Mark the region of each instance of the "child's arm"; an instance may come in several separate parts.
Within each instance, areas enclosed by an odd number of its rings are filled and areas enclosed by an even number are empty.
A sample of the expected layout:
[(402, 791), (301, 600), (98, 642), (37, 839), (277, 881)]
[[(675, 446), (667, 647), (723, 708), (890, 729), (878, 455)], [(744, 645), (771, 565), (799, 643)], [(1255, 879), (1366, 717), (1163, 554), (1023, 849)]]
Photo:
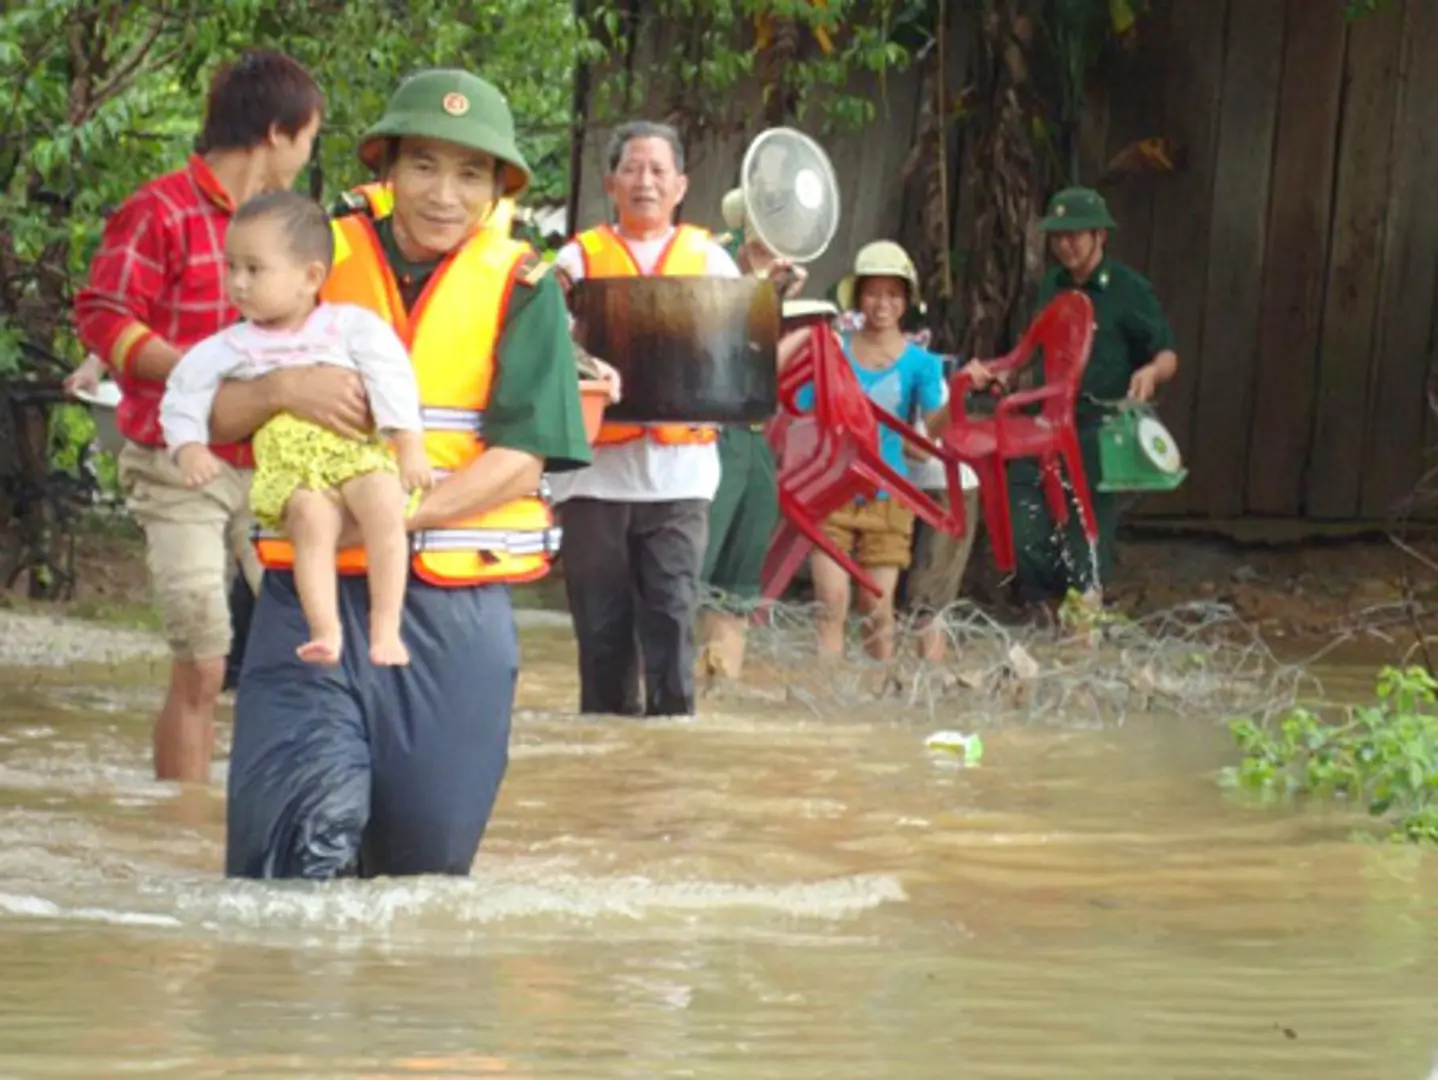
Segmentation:
[(209, 449), (208, 419), (215, 396), (223, 379), (238, 367), (238, 357), (230, 350), (221, 333), (204, 340), (185, 353), (169, 374), (161, 404), (159, 417), (166, 445), (178, 464), (186, 485), (202, 488), (220, 473), (221, 462)]
[(407, 350), (389, 325), (371, 312), (355, 307), (344, 312), (345, 338), (351, 355), (365, 384), (376, 426), (394, 445), (406, 488), (427, 487), (432, 483), (432, 473), (424, 447), (423, 424), (417, 382)]
[(395, 450), (402, 482), (407, 492), (419, 488), (429, 488), (433, 483), (433, 472), (425, 448), (423, 432), (396, 429), (389, 436)]

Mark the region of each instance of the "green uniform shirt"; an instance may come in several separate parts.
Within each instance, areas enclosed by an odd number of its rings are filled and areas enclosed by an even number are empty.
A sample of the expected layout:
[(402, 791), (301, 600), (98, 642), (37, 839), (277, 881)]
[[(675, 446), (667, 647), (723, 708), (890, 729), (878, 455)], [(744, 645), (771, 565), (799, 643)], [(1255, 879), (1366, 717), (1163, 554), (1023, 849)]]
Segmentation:
[[(546, 472), (566, 472), (592, 464), (592, 454), (585, 432), (578, 388), (578, 372), (562, 292), (552, 274), (547, 274), (531, 287), (520, 281), (511, 293), (498, 346), (497, 369), (483, 423), (486, 444), (530, 453), (544, 459)], [(405, 259), (396, 246), (390, 218), (377, 222), (377, 232), (407, 308), (413, 306), (438, 263), (414, 263)]]
[[(1061, 290), (1079, 287), (1089, 296), (1095, 311), (1096, 326), (1091, 354), (1080, 391), (1106, 402), (1126, 397), (1132, 373), (1150, 362), (1161, 352), (1175, 348), (1173, 331), (1149, 282), (1133, 269), (1106, 257), (1082, 286), (1076, 286), (1069, 272), (1061, 267), (1051, 268), (1041, 281), (1036, 302), (1040, 310)], [(1081, 418), (1093, 410), (1081, 402), (1079, 408)]]

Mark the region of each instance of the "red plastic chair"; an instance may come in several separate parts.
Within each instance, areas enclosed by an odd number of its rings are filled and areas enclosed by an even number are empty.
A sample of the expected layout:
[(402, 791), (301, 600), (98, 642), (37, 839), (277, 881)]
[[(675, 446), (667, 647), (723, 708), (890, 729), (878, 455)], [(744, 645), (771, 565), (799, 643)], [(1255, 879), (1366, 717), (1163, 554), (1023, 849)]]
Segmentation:
[[(762, 598), (772, 601), (781, 594), (812, 547), (818, 547), (836, 561), (862, 587), (876, 596), (881, 593), (873, 580), (821, 532), (824, 519), (858, 497), (873, 499), (881, 489), (935, 528), (958, 535), (966, 529), (959, 457), (952, 451), (935, 444), (873, 403), (865, 394), (832, 332), (817, 327), (804, 349), (780, 374), (779, 399), (784, 412), (770, 427), (770, 439), (779, 459), (779, 495), (782, 518), (764, 567)], [(879, 447), (880, 424), (897, 431), (903, 439), (938, 457), (944, 464), (951, 506), (946, 509), (884, 462)], [(803, 414), (796, 403), (799, 390), (811, 381), (814, 388), (813, 416)]]
[[(882, 592), (878, 585), (822, 531), (823, 520), (858, 497), (873, 497), (877, 490), (852, 471), (857, 446), (878, 441), (877, 425), (864, 403), (868, 402), (851, 371), (839, 369), (827, 355), (824, 343), (833, 339), (824, 327), (814, 327), (808, 345), (786, 366), (779, 379), (780, 417), (770, 426), (771, 446), (778, 443), (778, 491), (781, 517), (762, 570), (761, 600), (770, 602), (779, 598), (812, 548), (816, 547), (835, 560), (858, 585), (877, 597)], [(795, 400), (800, 389), (811, 380), (814, 387), (814, 414), (806, 416)]]
[[(978, 473), (981, 504), (996, 564), (1002, 573), (1011, 573), (1017, 568), (1005, 464), (1013, 459), (1038, 458), (1048, 508), (1058, 526), (1066, 524), (1069, 514), (1068, 501), (1059, 469), (1061, 463), (1072, 485), (1084, 533), (1091, 544), (1097, 542), (1097, 528), (1076, 429), (1076, 409), (1083, 375), (1089, 359), (1094, 333), (1094, 311), (1088, 295), (1076, 289), (1061, 292), (1040, 312), (1011, 353), (987, 365), (996, 375), (1013, 372), (1027, 364), (1037, 348), (1043, 351), (1044, 386), (1029, 391), (1002, 393), (997, 383), (990, 383), (990, 392), (1000, 394), (992, 417), (969, 417), (964, 408), (965, 396), (972, 388), (970, 377), (959, 371), (950, 380), (951, 422), (940, 437), (945, 446)], [(1041, 406), (1038, 415), (1021, 414), (1017, 410), (1036, 404)]]

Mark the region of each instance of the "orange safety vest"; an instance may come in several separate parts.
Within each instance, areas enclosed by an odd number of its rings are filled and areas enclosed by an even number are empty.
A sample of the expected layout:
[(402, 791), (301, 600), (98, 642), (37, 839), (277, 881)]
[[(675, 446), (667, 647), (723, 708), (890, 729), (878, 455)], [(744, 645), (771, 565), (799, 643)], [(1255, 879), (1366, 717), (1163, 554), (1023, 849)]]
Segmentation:
[[(325, 301), (363, 306), (390, 322), (408, 349), (417, 376), (428, 459), (438, 476), (463, 469), (484, 452), (483, 421), (496, 370), (496, 350), (509, 296), (525, 258), (534, 254), (530, 246), (485, 230), (477, 232), (438, 267), (411, 312), (407, 312), (370, 216), (360, 212), (333, 222), (336, 246), (334, 266), (320, 296)], [(413, 571), (421, 579), (437, 586), (532, 582), (546, 575), (561, 538), (549, 504), (540, 492), (448, 525), (412, 534)], [(291, 569), (294, 549), (283, 535), (261, 530), (256, 551), (266, 569)], [(360, 574), (367, 568), (362, 547), (340, 551), (337, 564), (341, 574)]]
[(374, 218), (378, 219), (389, 215), (393, 209), (394, 197), (392, 185), (384, 181), (374, 181), (360, 185), (353, 189), (354, 193), (363, 196), (368, 205), (371, 214)]
[[(600, 278), (644, 276), (624, 240), (610, 227), (603, 225), (578, 234), (575, 240), (579, 243), (585, 277)], [(640, 425), (617, 422), (604, 422), (595, 441), (598, 446), (629, 443), (645, 436), (662, 445), (703, 445), (715, 442), (719, 436), (716, 427), (679, 424)], [(654, 274), (664, 276), (705, 276), (708, 268), (708, 250), (713, 241), (706, 229), (680, 224), (655, 265)]]

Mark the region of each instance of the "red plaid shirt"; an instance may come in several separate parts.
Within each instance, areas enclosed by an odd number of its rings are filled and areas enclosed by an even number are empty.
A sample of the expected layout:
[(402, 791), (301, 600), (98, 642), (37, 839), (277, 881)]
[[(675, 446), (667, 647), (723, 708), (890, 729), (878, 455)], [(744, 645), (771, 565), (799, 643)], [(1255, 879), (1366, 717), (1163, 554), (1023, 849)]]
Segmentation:
[[(165, 383), (139, 377), (130, 369), (134, 355), (155, 336), (183, 351), (228, 326), (238, 317), (224, 290), (224, 239), (234, 202), (200, 157), (193, 156), (185, 168), (160, 177), (136, 191), (106, 222), (98, 252), (91, 263), (88, 285), (77, 294), (74, 306), (77, 331), (83, 346), (106, 361), (123, 393), (116, 424), (125, 438), (148, 447), (164, 445), (158, 414)], [(220, 457), (247, 468), (253, 461), (248, 444), (211, 447)]]

